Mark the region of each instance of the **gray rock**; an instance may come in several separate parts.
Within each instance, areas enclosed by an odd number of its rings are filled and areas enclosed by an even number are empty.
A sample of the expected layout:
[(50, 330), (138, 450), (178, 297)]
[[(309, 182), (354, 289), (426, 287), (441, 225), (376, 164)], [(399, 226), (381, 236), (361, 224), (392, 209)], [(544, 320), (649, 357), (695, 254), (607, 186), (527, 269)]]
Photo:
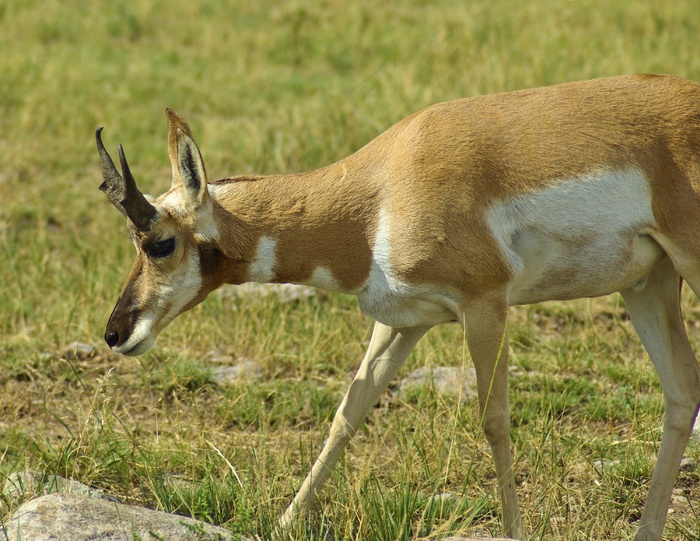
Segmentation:
[(695, 470), (697, 466), (696, 461), (691, 458), (687, 457), (684, 457), (681, 462), (680, 467), (681, 471), (693, 471)]
[(35, 541), (55, 541), (59, 540), (82, 541), (154, 541), (158, 540), (179, 541), (232, 541), (245, 539), (222, 528), (181, 516), (82, 496), (66, 494), (51, 494), (28, 501), (13, 513), (0, 530), (0, 541), (30, 540)]
[(437, 502), (444, 502), (457, 501), (461, 498), (459, 495), (451, 492), (444, 492), (431, 497), (431, 500)]
[(16, 500), (20, 498), (55, 493), (65, 493), (77, 495), (84, 495), (93, 498), (104, 499), (112, 501), (119, 501), (114, 497), (109, 495), (99, 489), (93, 488), (79, 482), (54, 475), (30, 470), (19, 472), (14, 472), (7, 478), (3, 486), (2, 493), (8, 500)]
[(84, 360), (95, 356), (97, 350), (92, 345), (79, 342), (74, 342), (65, 347), (62, 354), (63, 358), (70, 360)]
[(403, 379), (399, 385), (399, 396), (405, 395), (405, 393), (425, 387), (427, 385), (431, 385), (441, 394), (457, 398), (461, 395), (461, 400), (470, 399), (476, 397), (476, 380), (475, 369), (471, 366), (461, 366), (459, 367), (421, 367), (411, 372), (407, 377)]

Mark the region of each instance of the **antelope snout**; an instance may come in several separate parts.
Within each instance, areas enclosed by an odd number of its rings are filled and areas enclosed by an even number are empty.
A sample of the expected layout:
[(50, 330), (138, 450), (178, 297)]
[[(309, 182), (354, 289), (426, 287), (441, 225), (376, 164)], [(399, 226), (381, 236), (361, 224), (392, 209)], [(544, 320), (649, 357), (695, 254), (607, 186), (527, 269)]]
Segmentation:
[(115, 310), (107, 325), (104, 336), (105, 341), (112, 351), (126, 355), (133, 356), (144, 353), (153, 346), (157, 334), (153, 327), (155, 318), (148, 314), (133, 312), (124, 313), (120, 310)]

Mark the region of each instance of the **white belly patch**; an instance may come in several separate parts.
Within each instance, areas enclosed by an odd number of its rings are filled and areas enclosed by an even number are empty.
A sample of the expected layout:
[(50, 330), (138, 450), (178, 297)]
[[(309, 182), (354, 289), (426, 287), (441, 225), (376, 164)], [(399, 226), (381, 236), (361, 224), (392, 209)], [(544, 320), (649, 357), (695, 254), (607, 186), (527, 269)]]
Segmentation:
[(629, 287), (645, 277), (664, 253), (647, 233), (655, 226), (649, 184), (643, 172), (635, 169), (629, 170), (594, 173), (562, 182), (535, 193), (520, 196), (497, 204), (488, 211), (488, 222), (515, 276), (510, 288), (510, 304), (524, 304), (549, 300), (599, 296)]

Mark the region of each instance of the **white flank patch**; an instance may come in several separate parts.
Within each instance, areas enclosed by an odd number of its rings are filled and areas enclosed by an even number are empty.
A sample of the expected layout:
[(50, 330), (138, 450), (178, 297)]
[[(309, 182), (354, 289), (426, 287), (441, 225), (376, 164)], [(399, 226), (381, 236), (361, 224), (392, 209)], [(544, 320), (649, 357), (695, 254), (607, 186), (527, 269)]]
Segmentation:
[(392, 283), (397, 286), (398, 282), (394, 279), (391, 267), (390, 258), (391, 254), (389, 213), (381, 209), (379, 217), (373, 252), (373, 262), (371, 272), (375, 273), (377, 277), (384, 277), (388, 286)]
[(271, 281), (274, 277), (274, 268), (276, 261), (276, 249), (277, 241), (271, 237), (263, 236), (259, 240), (254, 261), (251, 264), (249, 268), (249, 281), (264, 283)]
[(646, 276), (661, 254), (660, 247), (645, 233), (654, 225), (649, 184), (643, 172), (635, 169), (594, 173), (564, 181), (539, 192), (520, 196), (497, 204), (489, 210), (487, 220), (515, 276), (511, 286), (511, 303), (516, 304), (604, 295), (632, 285)]

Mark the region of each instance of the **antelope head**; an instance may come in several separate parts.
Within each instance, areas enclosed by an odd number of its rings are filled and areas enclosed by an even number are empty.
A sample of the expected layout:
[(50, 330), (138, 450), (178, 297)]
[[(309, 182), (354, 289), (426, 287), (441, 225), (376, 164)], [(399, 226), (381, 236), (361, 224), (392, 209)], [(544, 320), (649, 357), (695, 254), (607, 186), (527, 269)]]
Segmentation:
[(100, 187), (112, 203), (127, 219), (137, 255), (122, 292), (107, 324), (105, 340), (112, 350), (128, 355), (138, 355), (147, 351), (153, 345), (158, 334), (179, 314), (193, 307), (223, 282), (203, 277), (202, 266), (212, 266), (212, 258), (223, 256), (217, 249), (218, 232), (213, 215), (213, 202), (208, 192), (205, 168), (198, 148), (192, 138), (189, 126), (176, 112), (168, 109), (166, 113), (169, 125), (168, 147), (172, 168), (172, 184), (170, 190), (156, 200), (139, 192), (122, 149), (119, 145), (120, 174), (102, 143), (100, 127), (95, 134), (102, 167), (103, 181)]

